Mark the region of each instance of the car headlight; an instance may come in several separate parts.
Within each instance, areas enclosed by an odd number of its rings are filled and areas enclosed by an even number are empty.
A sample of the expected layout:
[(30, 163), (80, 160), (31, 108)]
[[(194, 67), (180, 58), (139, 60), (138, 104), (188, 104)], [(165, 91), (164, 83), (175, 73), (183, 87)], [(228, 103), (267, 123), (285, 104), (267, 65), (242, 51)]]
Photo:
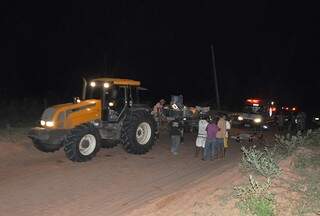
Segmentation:
[(96, 83), (95, 82), (91, 82), (90, 85), (91, 87), (95, 87), (96, 85)]
[(110, 83), (106, 82), (105, 84), (104, 82), (104, 88), (109, 88), (110, 87)]
[(315, 117), (314, 119), (315, 121), (319, 121), (320, 119), (319, 117)]
[(261, 123), (262, 119), (260, 118), (255, 118), (254, 121), (256, 123)]
[(46, 122), (43, 120), (40, 121), (41, 126), (45, 126)]
[(48, 127), (53, 127), (54, 126), (54, 122), (52, 121), (48, 121), (44, 124)]
[(238, 116), (238, 120), (241, 121), (245, 120), (244, 119), (242, 116)]

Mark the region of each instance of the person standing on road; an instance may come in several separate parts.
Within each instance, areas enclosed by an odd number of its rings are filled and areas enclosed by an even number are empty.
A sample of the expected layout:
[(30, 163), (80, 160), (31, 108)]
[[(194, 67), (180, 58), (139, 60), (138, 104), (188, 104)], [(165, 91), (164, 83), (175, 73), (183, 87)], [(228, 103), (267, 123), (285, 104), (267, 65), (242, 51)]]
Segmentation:
[(226, 119), (226, 131), (224, 139), (224, 156), (225, 156), (227, 148), (229, 147), (228, 141), (229, 135), (229, 131), (231, 128), (231, 124), (230, 119)]
[(176, 155), (178, 154), (178, 150), (181, 142), (182, 132), (181, 121), (177, 118), (173, 120), (172, 120), (169, 125), (170, 133), (169, 131), (171, 142), (171, 150), (172, 154)]
[(209, 123), (206, 128), (207, 134), (206, 142), (205, 145), (203, 153), (203, 157), (202, 160), (213, 160), (214, 158), (215, 149), (216, 141), (216, 135), (219, 130), (218, 126), (217, 125), (217, 118), (210, 118), (209, 116)]
[(219, 130), (216, 135), (217, 141), (216, 140), (217, 152), (217, 157), (220, 158), (224, 158), (224, 140), (226, 133), (226, 116), (223, 114), (219, 114), (219, 119), (217, 125), (219, 129)]
[(195, 153), (195, 157), (198, 157), (200, 151), (201, 153), (202, 151), (205, 146), (206, 141), (207, 137), (207, 133), (206, 129), (208, 124), (208, 122), (205, 117), (206, 116), (201, 115), (200, 118), (198, 126), (198, 133), (196, 141)]
[(159, 133), (161, 124), (163, 117), (163, 112), (164, 106), (166, 101), (163, 99), (161, 99), (153, 108), (152, 112), (151, 113), (153, 116), (157, 124), (157, 126), (156, 137), (159, 138)]

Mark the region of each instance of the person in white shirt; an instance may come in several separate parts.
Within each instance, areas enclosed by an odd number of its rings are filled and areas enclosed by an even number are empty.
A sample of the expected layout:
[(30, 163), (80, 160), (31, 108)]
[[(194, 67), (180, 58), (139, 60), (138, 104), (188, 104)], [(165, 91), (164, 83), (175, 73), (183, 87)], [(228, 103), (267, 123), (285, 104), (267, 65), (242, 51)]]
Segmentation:
[(198, 156), (200, 151), (202, 151), (205, 146), (206, 141), (207, 137), (207, 133), (206, 129), (208, 124), (208, 122), (205, 117), (206, 116), (201, 115), (200, 117), (198, 129), (198, 133), (196, 141), (195, 157), (197, 157)]
[(228, 144), (229, 131), (231, 128), (231, 124), (230, 119), (227, 118), (226, 123), (226, 131), (224, 141), (224, 156), (225, 154), (227, 149), (229, 145)]

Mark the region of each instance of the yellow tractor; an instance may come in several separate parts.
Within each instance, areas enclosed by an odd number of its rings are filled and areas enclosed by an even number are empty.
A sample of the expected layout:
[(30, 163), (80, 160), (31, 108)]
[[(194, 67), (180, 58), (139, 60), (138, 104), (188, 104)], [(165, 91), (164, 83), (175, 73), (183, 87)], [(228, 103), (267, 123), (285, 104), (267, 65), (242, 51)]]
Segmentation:
[(47, 108), (43, 113), (41, 118), (39, 127), (32, 128), (28, 135), (32, 140), (35, 147), (39, 150), (45, 152), (53, 152), (58, 150), (63, 147), (66, 155), (70, 160), (79, 162), (88, 161), (94, 157), (101, 147), (110, 148), (116, 146), (119, 142), (128, 153), (137, 154), (145, 154), (151, 149), (155, 142), (156, 138), (155, 134), (157, 129), (156, 123), (151, 113), (151, 109), (147, 106), (139, 103), (140, 82), (134, 80), (110, 78), (98, 78), (93, 79), (88, 82), (84, 79), (84, 83), (82, 95), (82, 99), (78, 98), (74, 98), (73, 102), (64, 104), (57, 105)]

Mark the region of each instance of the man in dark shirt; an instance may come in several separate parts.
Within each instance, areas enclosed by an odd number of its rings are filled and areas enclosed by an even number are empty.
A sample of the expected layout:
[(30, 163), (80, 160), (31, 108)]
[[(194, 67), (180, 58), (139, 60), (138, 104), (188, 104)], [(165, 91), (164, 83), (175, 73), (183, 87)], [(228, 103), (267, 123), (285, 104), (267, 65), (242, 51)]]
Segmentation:
[(171, 140), (171, 152), (175, 155), (179, 154), (178, 153), (178, 149), (181, 142), (182, 132), (182, 126), (181, 121), (177, 118), (170, 122), (170, 132), (169, 132)]

